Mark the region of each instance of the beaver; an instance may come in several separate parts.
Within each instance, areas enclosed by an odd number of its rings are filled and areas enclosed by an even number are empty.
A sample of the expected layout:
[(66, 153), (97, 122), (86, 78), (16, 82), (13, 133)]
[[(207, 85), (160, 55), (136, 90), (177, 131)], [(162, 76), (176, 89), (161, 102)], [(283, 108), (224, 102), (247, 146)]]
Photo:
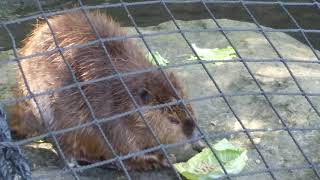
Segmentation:
[[(153, 147), (158, 145), (141, 115), (150, 126), (162, 144), (170, 144), (191, 138), (199, 133), (195, 127), (193, 107), (189, 104), (185, 106), (178, 103), (169, 107), (142, 109), (140, 115), (136, 110), (136, 104), (140, 107), (152, 106), (176, 101), (180, 98), (187, 98), (186, 91), (174, 72), (164, 72), (176, 90), (174, 91), (161, 71), (149, 71), (129, 74), (119, 77), (116, 73), (126, 73), (153, 68), (153, 64), (146, 59), (145, 55), (132, 39), (120, 38), (116, 40), (105, 40), (109, 38), (122, 37), (126, 35), (118, 23), (109, 16), (98, 11), (88, 13), (86, 18), (85, 13), (77, 12), (53, 16), (48, 19), (49, 25), (45, 22), (37, 24), (31, 34), (24, 40), (24, 44), (19, 52), (19, 56), (27, 56), (38, 53), (43, 53), (21, 61), (21, 68), (23, 72), (17, 75), (18, 84), (15, 90), (16, 96), (29, 96), (28, 87), (32, 93), (38, 93), (65, 87), (70, 85), (71, 87), (49, 94), (37, 96), (20, 104), (15, 110), (12, 126), (13, 131), (21, 135), (46, 133), (45, 129), (55, 131), (76, 126), (96, 120), (111, 117), (122, 113), (128, 113), (117, 118), (100, 123), (101, 130), (97, 125), (86, 126), (79, 129), (57, 135), (57, 140), (64, 154), (68, 158), (91, 163), (114, 158), (114, 154), (106, 142), (106, 138), (112, 146), (116, 154), (123, 155)], [(126, 166), (129, 170), (144, 170), (169, 166), (168, 161), (161, 152), (157, 151), (124, 161)], [(98, 35), (105, 41), (97, 41), (98, 37), (88, 20), (89, 18)], [(80, 46), (89, 42), (94, 42), (87, 46)], [(91, 83), (84, 83), (93, 80), (97, 80)], [(76, 47), (67, 48), (74, 45), (80, 45)], [(24, 77), (28, 85), (25, 84)]]

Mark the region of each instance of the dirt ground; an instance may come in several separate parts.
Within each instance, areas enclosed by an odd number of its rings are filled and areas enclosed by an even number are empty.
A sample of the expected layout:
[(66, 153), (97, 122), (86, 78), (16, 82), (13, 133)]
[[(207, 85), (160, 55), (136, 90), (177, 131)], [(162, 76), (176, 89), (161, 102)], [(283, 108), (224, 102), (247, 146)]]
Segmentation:
[[(200, 127), (213, 138), (210, 140), (214, 142), (225, 137), (234, 144), (247, 149), (249, 159), (247, 165), (243, 171), (243, 175), (233, 179), (272, 179), (257, 150), (261, 153), (266, 162), (271, 169), (277, 169), (273, 173), (277, 179), (316, 179), (315, 173), (308, 166), (307, 159), (318, 166), (320, 159), (320, 138), (319, 128), (320, 117), (304, 97), (287, 69), (281, 61), (275, 62), (267, 62), (267, 60), (280, 58), (261, 33), (245, 31), (239, 31), (226, 33), (243, 59), (266, 60), (265, 62), (246, 62), (256, 81), (250, 75), (242, 62), (207, 63), (205, 66), (223, 93), (227, 96), (226, 100), (234, 111), (238, 119), (234, 115), (203, 68), (201, 64), (196, 64), (170, 69), (176, 72), (187, 87), (190, 100), (205, 97), (205, 99), (192, 102), (196, 112), (196, 116)], [(284, 60), (296, 60), (300, 62), (287, 62), (289, 67), (297, 82), (306, 93), (310, 93), (308, 97), (316, 110), (320, 109), (319, 97), (313, 94), (320, 93), (320, 68), (318, 63), (309, 63), (318, 60), (310, 48), (304, 44), (283, 33), (265, 33)], [(52, 148), (51, 144), (45, 143), (34, 143), (27, 145), (24, 149), (31, 163), (35, 179), (74, 179), (70, 174), (61, 175), (63, 164)], [(146, 40), (151, 49), (158, 52), (170, 61), (170, 65), (194, 62), (187, 59), (192, 52), (180, 34), (169, 34), (151, 37), (147, 35)], [(224, 48), (230, 45), (220, 32), (190, 32), (185, 34), (188, 41), (202, 48)], [(11, 97), (9, 87), (14, 84), (13, 75), (13, 65), (0, 64), (0, 99), (6, 99)], [(82, 179), (126, 179), (125, 175), (119, 172), (98, 168), (94, 168), (80, 173)], [(174, 179), (174, 175), (171, 169), (151, 172), (129, 172), (133, 179)], [(205, 29), (216, 28), (212, 20), (200, 20), (198, 21), (177, 21), (182, 28)], [(154, 27), (141, 28), (142, 32), (147, 33), (161, 32), (175, 30), (173, 22), (166, 22)], [(256, 28), (255, 25), (249, 23), (222, 19), (218, 21), (222, 27), (245, 28)], [(187, 160), (194, 152), (186, 147), (170, 150), (181, 160)], [(297, 143), (301, 148), (301, 152), (288, 132), (284, 130), (284, 123), (287, 127), (292, 128), (291, 133)], [(261, 93), (256, 82), (262, 87), (274, 108), (273, 110), (268, 101)], [(244, 125), (253, 141), (254, 145), (250, 142), (239, 122)], [(4, 52), (0, 57), (0, 62), (8, 58), (8, 53)], [(130, 34), (136, 34), (133, 28), (127, 28)], [(256, 171), (262, 172), (254, 175), (249, 173)], [(144, 48), (141, 42), (137, 42)], [(302, 156), (302, 151), (306, 156)], [(238, 95), (229, 97), (233, 94)]]

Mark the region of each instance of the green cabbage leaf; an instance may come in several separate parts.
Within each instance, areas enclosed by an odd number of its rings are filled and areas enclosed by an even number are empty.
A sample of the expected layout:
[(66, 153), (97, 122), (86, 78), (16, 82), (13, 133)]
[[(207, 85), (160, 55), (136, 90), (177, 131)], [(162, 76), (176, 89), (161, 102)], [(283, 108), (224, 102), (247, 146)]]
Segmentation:
[[(194, 156), (186, 162), (176, 163), (174, 165), (178, 172), (186, 178), (190, 180), (207, 180), (211, 179), (218, 178), (224, 175), (224, 173), (217, 160), (214, 156), (212, 152), (209, 148), (204, 148), (202, 151)], [(241, 172), (245, 166), (248, 158), (246, 154), (247, 152), (245, 149), (233, 146), (228, 140), (224, 139), (217, 143), (212, 146), (220, 160), (221, 160), (226, 170), (229, 174), (236, 174)]]

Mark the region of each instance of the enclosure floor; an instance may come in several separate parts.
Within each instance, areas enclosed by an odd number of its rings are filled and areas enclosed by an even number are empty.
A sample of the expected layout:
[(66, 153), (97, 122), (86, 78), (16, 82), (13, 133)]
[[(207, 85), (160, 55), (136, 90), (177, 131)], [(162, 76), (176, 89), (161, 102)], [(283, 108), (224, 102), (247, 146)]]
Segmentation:
[[(259, 131), (249, 133), (256, 145), (252, 145), (235, 117), (219, 94), (217, 90), (201, 65), (195, 64), (172, 69), (177, 72), (187, 88), (190, 100), (208, 96), (207, 100), (193, 102), (200, 127), (207, 133), (214, 136), (211, 140), (215, 142), (225, 137), (236, 145), (247, 149), (249, 159), (246, 167), (242, 173), (267, 170), (255, 147), (259, 149), (267, 164), (273, 169), (308, 166), (307, 162), (289, 135), (287, 131), (281, 130), (284, 126), (261, 93), (255, 82), (241, 62), (225, 62), (205, 64), (211, 75), (225, 94), (237, 94), (237, 96), (227, 97), (228, 101), (238, 117), (247, 129), (263, 129)], [(320, 118), (303, 96), (299, 95), (292, 96), (287, 93), (301, 93), (282, 62), (247, 62), (248, 66), (258, 82), (265, 91), (273, 94), (267, 95), (274, 107), (288, 127), (293, 128), (292, 133), (308, 158), (315, 163), (320, 163), (320, 135), (318, 130), (302, 131), (298, 128), (319, 128)], [(70, 174), (60, 175), (62, 163), (52, 149), (51, 145), (47, 143), (34, 143), (25, 146), (24, 149), (32, 165), (33, 177), (50, 176), (45, 179), (73, 179)], [(228, 32), (228, 36), (243, 59), (250, 59), (263, 60), (279, 58), (262, 34), (255, 32), (241, 31), (243, 32)], [(192, 52), (180, 34), (172, 34), (145, 38), (148, 44), (163, 57), (170, 61), (169, 65), (194, 62), (195, 61), (188, 60)], [(309, 47), (283, 33), (266, 33), (284, 59), (297, 60), (308, 62), (317, 60)], [(289, 62), (288, 65), (298, 82), (305, 92), (312, 93), (320, 92), (320, 65), (316, 63), (297, 63)], [(220, 32), (198, 32), (194, 33), (186, 33), (187, 39), (198, 47), (212, 49), (230, 46), (224, 37)], [(14, 83), (13, 77), (14, 73), (12, 65), (8, 66), (0, 65), (0, 99), (13, 98), (9, 90)], [(315, 175), (311, 169), (305, 168), (294, 170), (279, 170), (274, 172), (276, 178), (283, 180), (314, 179)], [(124, 175), (118, 172), (99, 168), (81, 172), (81, 179), (125, 179)], [(129, 172), (133, 179), (175, 179), (171, 170), (161, 170), (150, 172)], [(177, 21), (182, 28), (202, 29), (216, 28), (212, 20), (187, 21)], [(142, 32), (148, 33), (176, 30), (172, 22), (167, 22), (153, 27), (141, 28)], [(254, 24), (223, 19), (218, 21), (223, 27), (238, 28), (256, 28)], [(182, 149), (171, 149), (171, 152), (175, 153), (179, 160), (186, 160), (195, 152), (181, 147)], [(253, 175), (238, 177), (234, 179), (258, 179), (263, 180), (272, 178), (265, 172)], [(320, 110), (319, 96), (310, 96), (311, 102)], [(10, 57), (8, 52), (0, 55), (0, 62)], [(128, 30), (131, 35), (136, 34), (133, 28), (129, 27)], [(140, 40), (138, 44), (145, 48)], [(189, 153), (180, 153), (185, 151)]]

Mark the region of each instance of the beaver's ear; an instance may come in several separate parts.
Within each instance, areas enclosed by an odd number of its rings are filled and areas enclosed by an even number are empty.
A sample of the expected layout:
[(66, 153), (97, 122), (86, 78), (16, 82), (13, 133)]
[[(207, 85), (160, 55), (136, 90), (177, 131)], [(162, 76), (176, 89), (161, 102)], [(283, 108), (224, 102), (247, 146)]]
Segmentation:
[(177, 80), (174, 72), (170, 71), (168, 73), (168, 78), (173, 81), (176, 81)]
[[(181, 88), (179, 80), (175, 74), (175, 73), (170, 71), (169, 73), (168, 71), (168, 77), (171, 82), (174, 86), (174, 87), (179, 89), (180, 88)], [(167, 81), (166, 83), (168, 83)]]

